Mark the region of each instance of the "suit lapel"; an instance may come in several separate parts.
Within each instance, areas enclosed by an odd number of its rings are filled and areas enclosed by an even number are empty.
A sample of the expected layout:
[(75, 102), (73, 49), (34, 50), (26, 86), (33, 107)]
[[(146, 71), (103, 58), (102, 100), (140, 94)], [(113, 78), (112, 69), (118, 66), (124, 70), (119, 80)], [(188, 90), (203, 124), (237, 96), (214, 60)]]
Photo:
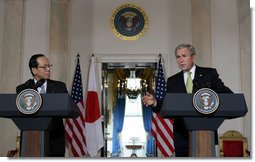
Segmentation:
[(184, 79), (183, 72), (181, 71), (178, 75), (177, 79), (178, 78), (177, 84), (178, 82), (178, 86), (180, 90), (180, 92), (185, 93), (187, 93), (185, 84)]
[(200, 83), (201, 83), (204, 76), (204, 74), (202, 70), (199, 66), (196, 66), (195, 74), (194, 79), (195, 79)]
[(48, 79), (47, 82), (47, 88), (46, 93), (53, 93), (54, 92), (54, 88), (52, 87), (51, 80)]

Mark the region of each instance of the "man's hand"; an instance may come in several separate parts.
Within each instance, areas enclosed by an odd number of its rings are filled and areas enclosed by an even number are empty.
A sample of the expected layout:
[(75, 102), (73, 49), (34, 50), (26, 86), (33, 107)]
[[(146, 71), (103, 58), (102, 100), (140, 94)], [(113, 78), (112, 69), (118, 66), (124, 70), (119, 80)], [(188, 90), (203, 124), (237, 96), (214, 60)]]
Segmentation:
[(152, 105), (155, 107), (157, 102), (156, 101), (155, 97), (151, 94), (147, 92), (146, 91), (146, 95), (142, 98), (143, 104), (147, 106)]

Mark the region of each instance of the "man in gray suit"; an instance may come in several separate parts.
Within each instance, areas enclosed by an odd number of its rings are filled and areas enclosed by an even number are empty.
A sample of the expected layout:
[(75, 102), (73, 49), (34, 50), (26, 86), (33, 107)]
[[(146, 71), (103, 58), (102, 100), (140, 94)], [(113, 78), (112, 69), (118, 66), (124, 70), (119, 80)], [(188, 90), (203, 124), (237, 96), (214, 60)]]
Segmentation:
[[(50, 64), (48, 59), (45, 55), (41, 54), (35, 54), (30, 58), (29, 65), (30, 70), (33, 77), (33, 79), (30, 79), (26, 82), (16, 87), (16, 92), (19, 93), (23, 90), (31, 88), (36, 90), (41, 93), (68, 93), (65, 83), (58, 81), (52, 80), (50, 79), (51, 69), (52, 65)], [(49, 156), (54, 157), (64, 157), (65, 155), (65, 132), (62, 118), (56, 117), (54, 117), (51, 123), (51, 128), (52, 128), (49, 132)]]
[[(181, 70), (180, 72), (172, 76), (167, 79), (167, 93), (188, 93), (186, 89), (186, 81), (187, 83), (189, 72), (193, 81), (193, 85), (192, 92), (188, 92), (191, 93), (195, 93), (198, 89), (203, 88), (209, 88), (213, 90), (217, 93), (233, 93), (229, 88), (225, 86), (221, 79), (220, 79), (216, 69), (207, 67), (200, 67), (195, 64), (196, 56), (195, 48), (189, 44), (181, 44), (175, 48), (175, 54), (178, 66)], [(188, 132), (186, 128), (185, 124), (182, 118), (175, 118), (173, 126), (174, 135), (174, 139), (175, 153), (176, 157), (188, 157)], [(151, 105), (154, 112), (158, 113), (160, 110), (162, 105), (162, 101), (157, 101), (155, 97), (148, 93), (143, 98), (143, 103), (146, 105)], [(217, 131), (215, 135), (216, 139), (216, 145), (218, 140), (217, 137)]]

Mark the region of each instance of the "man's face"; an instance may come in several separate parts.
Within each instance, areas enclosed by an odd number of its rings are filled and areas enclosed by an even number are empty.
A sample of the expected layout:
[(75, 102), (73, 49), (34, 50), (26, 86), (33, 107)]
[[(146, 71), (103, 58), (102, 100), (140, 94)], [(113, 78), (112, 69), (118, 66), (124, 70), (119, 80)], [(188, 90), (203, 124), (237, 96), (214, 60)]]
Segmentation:
[(180, 49), (176, 51), (176, 58), (178, 66), (181, 70), (185, 72), (190, 70), (193, 66), (195, 61), (195, 57), (197, 56), (193, 55), (192, 57), (189, 53), (190, 52), (188, 48), (182, 48), (184, 49)]
[(51, 68), (50, 69), (51, 65), (49, 64), (49, 60), (45, 57), (39, 57), (37, 58), (38, 66), (37, 68), (32, 68), (32, 70), (36, 80), (44, 79), (46, 80), (50, 78)]

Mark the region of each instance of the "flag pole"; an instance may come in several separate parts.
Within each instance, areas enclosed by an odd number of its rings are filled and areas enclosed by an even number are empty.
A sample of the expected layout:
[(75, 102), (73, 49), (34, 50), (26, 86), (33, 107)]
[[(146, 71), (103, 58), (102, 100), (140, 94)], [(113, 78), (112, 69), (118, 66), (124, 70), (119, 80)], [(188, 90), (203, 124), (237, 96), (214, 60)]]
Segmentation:
[(78, 118), (68, 118), (66, 119), (65, 132), (66, 138), (71, 147), (71, 151), (74, 157), (84, 156), (88, 154), (85, 135), (84, 133), (85, 127), (83, 123), (85, 122), (85, 109), (83, 103), (83, 90), (82, 81), (81, 70), (79, 60), (80, 54), (79, 56), (79, 52), (76, 56), (76, 63), (73, 81), (72, 84), (71, 97), (74, 102), (80, 110), (80, 114)]
[(76, 66), (79, 62), (79, 60), (80, 56), (79, 51), (76, 56), (76, 62), (75, 60), (76, 64), (75, 62)]
[(95, 157), (100, 149), (104, 146), (104, 140), (102, 128), (101, 118), (99, 101), (98, 99), (97, 86), (96, 81), (97, 83), (94, 58), (94, 54), (92, 54), (90, 64), (88, 76), (88, 82), (86, 103), (85, 122), (85, 131), (86, 141), (88, 152), (90, 156), (91, 157)]
[[(157, 141), (155, 145), (156, 147), (156, 157), (158, 157), (158, 150)], [(160, 52), (158, 57), (159, 57), (158, 63), (161, 62), (161, 64), (162, 64), (161, 60), (162, 56)], [(157, 69), (158, 70), (159, 70), (159, 65), (160, 67), (159, 63)], [(158, 76), (158, 71), (157, 73)], [(156, 87), (155, 86), (155, 88), (156, 88)]]
[(78, 54), (76, 56), (78, 59), (80, 56), (79, 51)]
[[(160, 61), (162, 65), (162, 54), (160, 52), (158, 56), (159, 60), (158, 58), (158, 62), (159, 64)], [(159, 66), (159, 65), (158, 63), (157, 65), (157, 71)]]
[[(159, 114), (153, 113), (152, 122), (152, 135), (154, 138), (156, 142), (156, 156), (158, 156), (159, 151), (164, 157), (168, 157), (173, 155), (174, 151), (173, 138), (173, 128), (172, 124), (174, 124), (169, 120), (171, 119), (163, 119)], [(155, 93), (154, 94), (157, 99), (158, 100), (162, 102), (163, 102), (163, 99), (166, 92), (166, 85), (165, 78), (162, 61), (161, 59), (162, 57), (161, 53), (159, 53), (159, 57), (157, 69), (156, 79), (155, 83), (156, 83), (155, 89)], [(163, 125), (163, 127), (159, 127), (159, 125)], [(167, 145), (167, 147), (163, 147), (166, 145)], [(162, 139), (164, 140), (159, 140)]]

